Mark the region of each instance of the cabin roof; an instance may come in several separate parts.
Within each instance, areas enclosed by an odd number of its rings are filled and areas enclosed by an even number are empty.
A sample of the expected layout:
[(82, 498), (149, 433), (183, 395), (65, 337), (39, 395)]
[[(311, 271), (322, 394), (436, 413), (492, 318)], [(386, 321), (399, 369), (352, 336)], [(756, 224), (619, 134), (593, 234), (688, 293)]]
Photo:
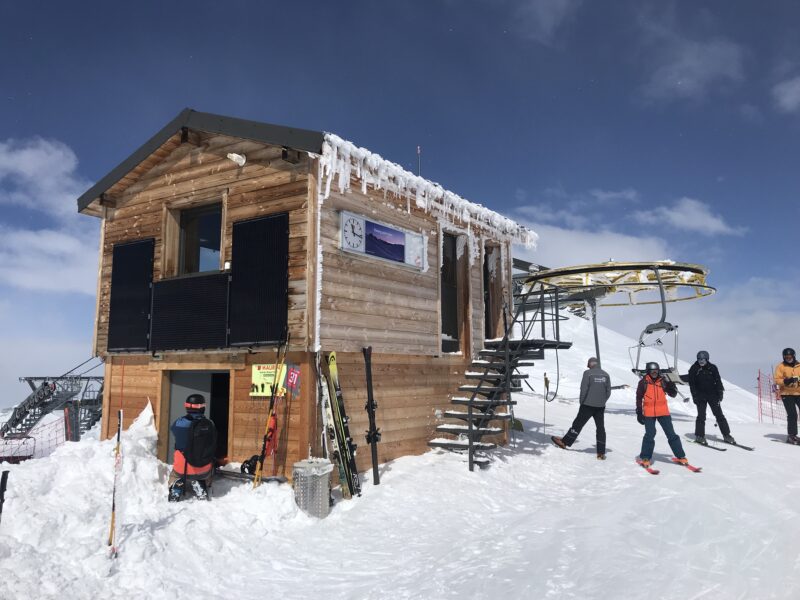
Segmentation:
[(323, 193), (325, 197), (330, 193), (332, 180), (336, 179), (339, 190), (344, 191), (349, 188), (351, 174), (361, 181), (363, 192), (367, 185), (413, 199), (416, 206), (450, 221), (457, 221), (466, 228), (470, 222), (476, 221), (498, 235), (529, 246), (535, 245), (538, 236), (531, 230), (481, 205), (466, 200), (435, 183), (406, 171), (402, 167), (333, 134), (289, 127), (200, 112), (186, 108), (158, 132), (77, 199), (78, 211), (96, 214), (89, 206), (108, 192), (114, 193), (129, 186), (136, 178), (177, 147), (183, 141), (183, 133), (189, 130), (230, 136), (307, 152), (322, 157)]
[(127, 175), (173, 137), (184, 129), (227, 135), (314, 153), (321, 154), (324, 136), (322, 132), (289, 127), (201, 112), (186, 108), (152, 137), (78, 198), (78, 211), (82, 212), (94, 201)]

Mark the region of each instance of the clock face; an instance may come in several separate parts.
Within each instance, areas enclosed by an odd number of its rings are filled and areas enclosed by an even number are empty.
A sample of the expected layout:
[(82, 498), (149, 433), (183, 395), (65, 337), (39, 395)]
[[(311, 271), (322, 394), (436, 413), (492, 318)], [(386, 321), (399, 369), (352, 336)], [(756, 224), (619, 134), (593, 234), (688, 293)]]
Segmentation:
[(342, 226), (343, 243), (347, 248), (361, 250), (364, 246), (364, 230), (362, 221), (351, 216), (347, 216), (344, 220)]

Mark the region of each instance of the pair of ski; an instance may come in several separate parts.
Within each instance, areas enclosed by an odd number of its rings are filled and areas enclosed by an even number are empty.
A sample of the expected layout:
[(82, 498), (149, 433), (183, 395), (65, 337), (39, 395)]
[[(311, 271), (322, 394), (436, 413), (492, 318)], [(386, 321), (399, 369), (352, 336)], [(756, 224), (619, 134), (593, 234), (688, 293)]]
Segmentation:
[[(708, 442), (704, 443), (696, 441), (695, 437), (688, 434), (684, 437), (686, 437), (689, 441), (716, 451), (726, 451), (728, 448), (722, 448), (718, 446), (710, 445)], [(740, 448), (747, 451), (754, 451), (754, 447), (744, 445), (715, 439), (715, 440), (728, 445)]]
[[(257, 488), (261, 484), (263, 477), (263, 467), (265, 459), (268, 455), (273, 455), (273, 465), (275, 466), (275, 454), (277, 450), (278, 432), (278, 428), (276, 408), (276, 402), (278, 395), (283, 383), (281, 376), (284, 368), (289, 342), (289, 336), (287, 332), (286, 340), (282, 347), (278, 346), (278, 362), (271, 388), (271, 392), (268, 415), (265, 427), (261, 450), (255, 462), (255, 468), (253, 472), (253, 489)], [(273, 477), (277, 474), (273, 472)]]
[(343, 396), (341, 389), (335, 352), (331, 352), (328, 357), (321, 360), (320, 388), (323, 405), (323, 429), (329, 456), (337, 464), (343, 498), (349, 498), (361, 495), (361, 485), (355, 457), (357, 446), (352, 439), (349, 428), (349, 418), (346, 414)]
[[(683, 463), (677, 458), (671, 456), (670, 460), (673, 464), (680, 465), (685, 467), (689, 470), (693, 472), (698, 473), (703, 470), (699, 467), (694, 466), (688, 463)], [(658, 475), (661, 471), (650, 466), (644, 464), (641, 459), (637, 458), (636, 463), (643, 468), (649, 473), (653, 475)]]

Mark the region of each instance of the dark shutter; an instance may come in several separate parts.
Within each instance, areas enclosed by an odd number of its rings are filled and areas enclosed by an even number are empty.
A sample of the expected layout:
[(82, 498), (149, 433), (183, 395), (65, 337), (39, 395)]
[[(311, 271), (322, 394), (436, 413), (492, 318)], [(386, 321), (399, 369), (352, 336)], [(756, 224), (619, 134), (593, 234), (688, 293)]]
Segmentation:
[(153, 351), (174, 350), (216, 349), (226, 347), (226, 329), (228, 278), (228, 273), (217, 273), (191, 276), (159, 281), (153, 285), (153, 319), (151, 347)]
[(229, 324), (231, 345), (250, 345), (274, 343), (285, 339), (287, 322), (289, 222), (287, 212), (281, 214), (235, 223), (233, 229)]
[(147, 351), (150, 326), (151, 290), (153, 267), (154, 239), (147, 239), (140, 241), (114, 245), (112, 261), (110, 307), (108, 339), (108, 351)]

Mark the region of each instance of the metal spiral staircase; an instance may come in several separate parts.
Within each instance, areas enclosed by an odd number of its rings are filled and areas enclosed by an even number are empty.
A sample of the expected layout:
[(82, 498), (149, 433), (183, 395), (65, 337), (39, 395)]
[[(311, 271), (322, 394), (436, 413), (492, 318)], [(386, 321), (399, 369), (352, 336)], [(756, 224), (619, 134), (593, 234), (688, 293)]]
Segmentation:
[(442, 424), (436, 427), (436, 432), (453, 436), (453, 438), (437, 438), (427, 443), (431, 447), (467, 452), (470, 472), (475, 465), (486, 466), (491, 462), (488, 452), (496, 447), (497, 443), (481, 440), (485, 436), (494, 436), (504, 433), (502, 422), (512, 420), (512, 406), (516, 404), (510, 393), (522, 391), (521, 382), (528, 377), (517, 370), (521, 367), (533, 366), (535, 360), (543, 360), (545, 350), (570, 349), (571, 342), (561, 341), (559, 323), (561, 319), (558, 308), (564, 300), (559, 288), (538, 282), (529, 284), (525, 276), (515, 278), (513, 318), (509, 324), (508, 309), (503, 312), (504, 332), (502, 339), (485, 341), (485, 347), (479, 353), (479, 359), (472, 362), (464, 377), (471, 383), (458, 387), (469, 395), (453, 397), (450, 402), (456, 407), (443, 413), (444, 418), (463, 422)]

